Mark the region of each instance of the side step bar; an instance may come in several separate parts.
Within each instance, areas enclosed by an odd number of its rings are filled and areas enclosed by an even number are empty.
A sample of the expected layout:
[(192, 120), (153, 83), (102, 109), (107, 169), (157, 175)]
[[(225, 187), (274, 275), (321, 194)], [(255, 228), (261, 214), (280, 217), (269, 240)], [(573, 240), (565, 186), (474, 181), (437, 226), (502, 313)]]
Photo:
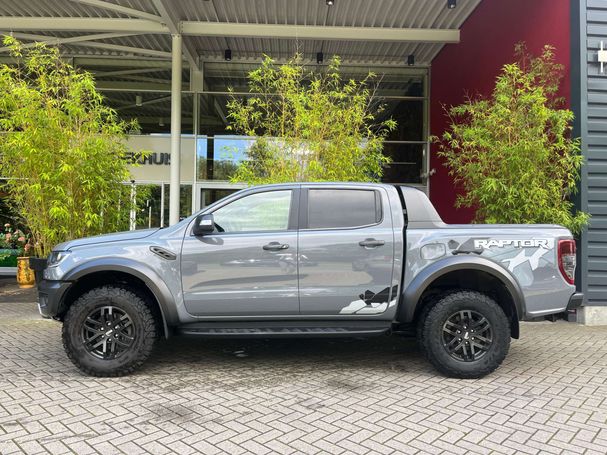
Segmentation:
[(333, 323), (333, 325), (311, 325), (295, 324), (283, 321), (279, 324), (260, 322), (255, 323), (193, 323), (177, 327), (176, 332), (183, 335), (202, 337), (261, 338), (327, 337), (379, 336), (385, 334), (391, 330), (391, 325), (381, 324), (374, 320), (374, 324), (359, 324), (355, 323), (342, 325)]

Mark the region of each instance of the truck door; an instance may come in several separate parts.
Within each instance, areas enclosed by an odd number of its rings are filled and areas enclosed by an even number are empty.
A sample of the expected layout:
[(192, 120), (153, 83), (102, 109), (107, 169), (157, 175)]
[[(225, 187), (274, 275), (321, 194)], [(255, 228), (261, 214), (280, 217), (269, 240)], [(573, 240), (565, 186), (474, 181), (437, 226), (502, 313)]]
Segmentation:
[(375, 187), (345, 187), (311, 185), (302, 187), (300, 203), (299, 258), (299, 292), (301, 313), (309, 315), (341, 315), (345, 316), (381, 314), (390, 306), (395, 305), (396, 289), (391, 289), (394, 258), (394, 235), (387, 195), (383, 189)]
[(215, 232), (201, 236), (193, 236), (190, 232), (186, 233), (182, 249), (182, 284), (186, 309), (191, 315), (236, 316), (286, 315), (299, 313), (297, 273), (297, 237), (298, 189), (282, 189), (264, 190), (246, 194), (239, 198), (219, 207), (212, 212), (215, 225)]

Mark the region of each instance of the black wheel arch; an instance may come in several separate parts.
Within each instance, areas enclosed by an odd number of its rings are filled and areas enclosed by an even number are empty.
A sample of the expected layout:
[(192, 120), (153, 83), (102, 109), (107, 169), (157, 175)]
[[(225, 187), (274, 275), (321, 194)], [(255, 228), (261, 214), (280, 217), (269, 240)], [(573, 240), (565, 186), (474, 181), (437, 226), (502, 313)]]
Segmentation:
[(520, 286), (510, 272), (489, 259), (476, 256), (465, 255), (445, 258), (435, 262), (420, 271), (401, 294), (401, 300), (397, 314), (397, 321), (406, 323), (415, 322), (421, 313), (424, 306), (431, 302), (433, 296), (454, 288), (478, 291), (488, 294), (497, 301), (509, 317), (511, 326), (511, 334), (513, 338), (519, 338), (519, 321), (525, 316), (525, 306), (524, 295)]
[(64, 294), (59, 305), (58, 315), (61, 320), (71, 304), (82, 294), (94, 288), (106, 285), (122, 285), (138, 293), (153, 305), (162, 324), (159, 328), (163, 330), (165, 337), (170, 337), (170, 327), (177, 325), (178, 317), (172, 294), (160, 276), (148, 266), (131, 261), (113, 258), (96, 260), (81, 264), (73, 269), (64, 276), (62, 280), (70, 282), (70, 286)]

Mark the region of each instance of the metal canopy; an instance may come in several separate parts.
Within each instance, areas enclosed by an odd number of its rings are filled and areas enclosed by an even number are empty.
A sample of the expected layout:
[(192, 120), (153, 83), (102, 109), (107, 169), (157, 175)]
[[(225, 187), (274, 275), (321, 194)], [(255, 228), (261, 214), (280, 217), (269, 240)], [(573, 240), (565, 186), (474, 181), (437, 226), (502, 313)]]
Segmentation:
[(154, 56), (170, 62), (171, 34), (182, 34), (184, 59), (189, 66), (196, 66), (197, 59), (213, 61), (223, 59), (224, 49), (231, 48), (233, 60), (257, 61), (263, 52), (271, 53), (274, 58), (284, 59), (301, 50), (311, 60), (320, 50), (326, 55), (339, 52), (344, 62), (404, 65), (407, 55), (416, 54), (416, 65), (429, 65), (444, 44), (459, 42), (459, 28), (481, 0), (459, 0), (456, 8), (448, 10), (446, 0), (336, 0), (334, 6), (327, 6), (324, 0), (41, 0), (1, 0), (0, 5), (0, 33), (13, 33), (23, 41), (44, 40), (60, 45), (67, 56), (103, 56), (144, 59)]

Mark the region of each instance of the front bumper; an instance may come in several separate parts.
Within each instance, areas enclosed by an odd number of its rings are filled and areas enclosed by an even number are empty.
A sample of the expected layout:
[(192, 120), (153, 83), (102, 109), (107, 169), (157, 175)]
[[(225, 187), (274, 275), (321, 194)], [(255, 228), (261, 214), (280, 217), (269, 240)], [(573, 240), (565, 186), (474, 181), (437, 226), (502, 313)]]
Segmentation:
[(47, 318), (55, 318), (58, 314), (60, 309), (60, 305), (67, 290), (71, 286), (71, 282), (45, 280), (41, 280), (38, 284), (38, 308), (42, 317)]
[(574, 310), (578, 308), (582, 305), (584, 294), (580, 292), (575, 292), (570, 298), (566, 309), (567, 311)]

